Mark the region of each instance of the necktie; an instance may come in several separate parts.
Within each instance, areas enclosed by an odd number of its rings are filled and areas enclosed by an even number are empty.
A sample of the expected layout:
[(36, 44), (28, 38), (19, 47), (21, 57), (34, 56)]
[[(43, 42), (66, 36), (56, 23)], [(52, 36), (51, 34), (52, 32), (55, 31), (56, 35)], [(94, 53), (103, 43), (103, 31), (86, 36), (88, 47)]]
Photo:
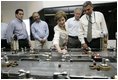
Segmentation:
[(88, 25), (88, 29), (87, 36), (87, 40), (89, 43), (92, 39), (92, 23), (91, 16), (89, 16)]

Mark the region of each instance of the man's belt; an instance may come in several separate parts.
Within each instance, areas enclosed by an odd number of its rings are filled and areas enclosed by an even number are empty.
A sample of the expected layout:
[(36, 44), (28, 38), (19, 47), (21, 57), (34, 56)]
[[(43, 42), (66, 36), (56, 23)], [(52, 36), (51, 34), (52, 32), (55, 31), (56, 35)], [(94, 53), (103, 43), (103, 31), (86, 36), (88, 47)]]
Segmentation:
[(19, 41), (26, 41), (28, 39), (19, 39)]
[(71, 36), (69, 35), (70, 38), (73, 38), (78, 39), (78, 36)]
[(3, 40), (7, 40), (5, 39), (0, 39)]

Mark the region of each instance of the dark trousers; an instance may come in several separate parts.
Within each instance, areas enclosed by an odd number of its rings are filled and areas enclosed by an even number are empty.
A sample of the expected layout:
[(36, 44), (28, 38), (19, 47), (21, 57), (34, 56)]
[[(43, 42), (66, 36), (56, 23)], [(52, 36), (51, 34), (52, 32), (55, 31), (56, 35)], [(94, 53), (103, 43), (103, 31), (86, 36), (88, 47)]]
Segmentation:
[(25, 48), (30, 48), (29, 45), (29, 41), (26, 39), (20, 39), (18, 40), (19, 44), (19, 49), (23, 48), (27, 47)]
[(9, 44), (8, 44), (6, 39), (1, 39), (1, 48), (5, 47), (6, 49), (10, 49), (11, 48)]
[(100, 38), (92, 39), (91, 43), (90, 41), (89, 43), (86, 38), (84, 38), (87, 45), (91, 48), (93, 48), (93, 50), (96, 49), (96, 50), (100, 50)]
[(70, 48), (81, 48), (81, 43), (78, 38), (78, 36), (69, 36), (68, 38), (68, 42), (67, 47)]

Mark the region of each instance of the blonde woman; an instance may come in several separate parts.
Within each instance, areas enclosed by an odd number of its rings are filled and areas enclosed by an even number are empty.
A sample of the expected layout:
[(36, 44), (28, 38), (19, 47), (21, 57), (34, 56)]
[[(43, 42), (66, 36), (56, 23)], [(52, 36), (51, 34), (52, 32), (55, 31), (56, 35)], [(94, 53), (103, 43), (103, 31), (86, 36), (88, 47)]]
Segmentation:
[(63, 11), (58, 11), (55, 16), (55, 21), (56, 19), (57, 24), (54, 28), (54, 32), (55, 32), (53, 40), (53, 44), (56, 49), (57, 49), (58, 53), (64, 54), (68, 53), (66, 49), (63, 49), (67, 46), (68, 34), (67, 25), (65, 24), (67, 17), (65, 12)]

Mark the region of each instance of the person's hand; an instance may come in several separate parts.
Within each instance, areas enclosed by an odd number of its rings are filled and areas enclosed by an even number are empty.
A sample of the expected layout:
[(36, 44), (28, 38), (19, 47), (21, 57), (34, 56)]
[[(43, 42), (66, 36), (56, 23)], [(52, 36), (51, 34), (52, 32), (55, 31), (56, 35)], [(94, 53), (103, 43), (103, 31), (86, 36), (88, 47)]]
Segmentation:
[(62, 52), (64, 54), (68, 53), (67, 50), (63, 49)]
[(31, 47), (31, 42), (29, 40), (29, 47)]
[(62, 49), (64, 50), (58, 50), (58, 53), (63, 54), (69, 53), (66, 51), (68, 50)]
[(45, 43), (47, 41), (43, 39), (42, 42)]
[(42, 38), (41, 43), (45, 43), (47, 41), (43, 39)]
[(88, 49), (88, 48), (87, 44), (83, 43), (85, 44), (82, 44), (83, 49)]
[(62, 54), (62, 50), (58, 50), (58, 53), (61, 54)]

